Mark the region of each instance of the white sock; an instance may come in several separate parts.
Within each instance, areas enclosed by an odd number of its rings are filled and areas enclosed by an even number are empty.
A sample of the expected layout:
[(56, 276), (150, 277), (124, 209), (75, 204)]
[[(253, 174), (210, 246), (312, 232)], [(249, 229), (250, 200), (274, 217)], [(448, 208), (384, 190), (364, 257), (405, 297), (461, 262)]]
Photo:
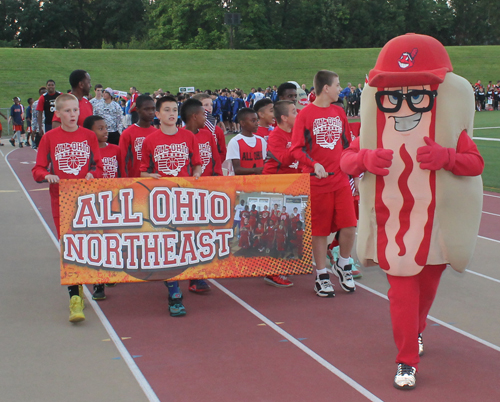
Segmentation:
[(317, 275), (319, 279), (319, 275), (323, 274), (327, 274), (328, 272), (326, 268), (322, 268), (324, 269), (319, 269), (315, 270), (317, 271)]
[(343, 269), (346, 266), (344, 265), (348, 265), (349, 261), (349, 257), (347, 258), (342, 257), (339, 253), (338, 263), (337, 261), (337, 263), (339, 267)]

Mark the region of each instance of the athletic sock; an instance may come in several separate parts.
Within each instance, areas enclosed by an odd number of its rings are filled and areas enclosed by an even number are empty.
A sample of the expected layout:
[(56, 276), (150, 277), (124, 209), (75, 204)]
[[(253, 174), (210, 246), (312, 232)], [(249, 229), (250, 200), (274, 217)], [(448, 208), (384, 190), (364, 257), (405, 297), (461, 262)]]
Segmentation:
[(347, 264), (348, 266), (349, 261), (349, 257), (347, 258), (342, 257), (339, 253), (338, 263), (337, 261), (337, 263), (339, 267), (343, 269)]
[(77, 285), (71, 285), (73, 286), (68, 286), (69, 297), (71, 298), (73, 296), (79, 296), (79, 286)]
[(318, 278), (319, 278), (319, 276), (323, 274), (327, 274), (328, 272), (326, 268), (322, 268), (324, 269), (316, 269)]

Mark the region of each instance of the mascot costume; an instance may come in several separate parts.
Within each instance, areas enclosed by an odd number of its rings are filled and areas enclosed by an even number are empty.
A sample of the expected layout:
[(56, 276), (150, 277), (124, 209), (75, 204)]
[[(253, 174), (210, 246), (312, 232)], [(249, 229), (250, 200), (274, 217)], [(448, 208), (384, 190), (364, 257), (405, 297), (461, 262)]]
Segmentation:
[(341, 168), (347, 173), (354, 176), (366, 171), (360, 183), (360, 210), (357, 245), (357, 255), (364, 266), (377, 264), (386, 272), (390, 287), (388, 294), (393, 333), (398, 352), (396, 360), (398, 366), (393, 385), (399, 389), (414, 389), (420, 355), (424, 352), (422, 334), (426, 325), (426, 318), (435, 297), (442, 273), (447, 265), (462, 273), (471, 260), (479, 228), (482, 206), (482, 174), (484, 162), (472, 140), (474, 111), (474, 96), (469, 81), (454, 74), (450, 59), (443, 45), (431, 36), (407, 34), (392, 39), (381, 50), (374, 69), (370, 70), (368, 84), (362, 92), (361, 134), (342, 155)]

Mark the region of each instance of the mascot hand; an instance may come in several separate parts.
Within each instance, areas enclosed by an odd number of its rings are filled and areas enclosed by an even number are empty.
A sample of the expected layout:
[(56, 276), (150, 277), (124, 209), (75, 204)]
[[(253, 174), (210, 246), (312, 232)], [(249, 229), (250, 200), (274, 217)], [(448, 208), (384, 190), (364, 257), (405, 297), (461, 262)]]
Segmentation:
[(369, 150), (367, 149), (363, 156), (363, 165), (365, 166), (366, 170), (373, 174), (383, 176), (387, 176), (390, 170), (386, 169), (392, 165), (393, 154), (393, 150), (379, 148), (374, 150)]
[(420, 164), (420, 169), (435, 170), (439, 170), (446, 167), (450, 161), (450, 157), (448, 149), (438, 144), (434, 141), (428, 137), (424, 137), (424, 141), (428, 145), (418, 148), (417, 153), (417, 160)]

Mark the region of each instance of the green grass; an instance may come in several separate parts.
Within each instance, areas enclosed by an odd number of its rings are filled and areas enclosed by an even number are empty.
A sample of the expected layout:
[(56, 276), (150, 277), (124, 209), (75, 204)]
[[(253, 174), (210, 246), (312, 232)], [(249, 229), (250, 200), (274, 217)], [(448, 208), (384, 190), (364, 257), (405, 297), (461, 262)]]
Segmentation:
[[(312, 86), (312, 78), (319, 69), (330, 69), (340, 74), (341, 85), (363, 83), (366, 75), (374, 65), (380, 49), (276, 50), (219, 50), (215, 51), (201, 50), (170, 50), (162, 51), (128, 50), (15, 49), (11, 48), (0, 48), (0, 108), (10, 108), (13, 96), (20, 96), (24, 103), (28, 97), (37, 97), (37, 89), (49, 79), (55, 79), (57, 90), (64, 91), (69, 90), (68, 76), (73, 69), (85, 69), (90, 73), (93, 85), (98, 83), (117, 89), (126, 91), (134, 85), (142, 92), (152, 92), (159, 88), (176, 92), (180, 86), (194, 86), (203, 90), (225, 87), (238, 87), (247, 92), (251, 87), (273, 85), (292, 80)], [(478, 46), (474, 47), (447, 47), (455, 72), (474, 83), (479, 79), (485, 84), (490, 80), (496, 82), (500, 77), (498, 66), (500, 62), (500, 46)], [(486, 161), (486, 167), (483, 177), (486, 189), (500, 192), (500, 142), (477, 141), (479, 148)], [(475, 127), (500, 127), (500, 112), (476, 112)], [(476, 130), (475, 137), (500, 137), (500, 129)], [(6, 135), (7, 129), (5, 121), (0, 117)]]

